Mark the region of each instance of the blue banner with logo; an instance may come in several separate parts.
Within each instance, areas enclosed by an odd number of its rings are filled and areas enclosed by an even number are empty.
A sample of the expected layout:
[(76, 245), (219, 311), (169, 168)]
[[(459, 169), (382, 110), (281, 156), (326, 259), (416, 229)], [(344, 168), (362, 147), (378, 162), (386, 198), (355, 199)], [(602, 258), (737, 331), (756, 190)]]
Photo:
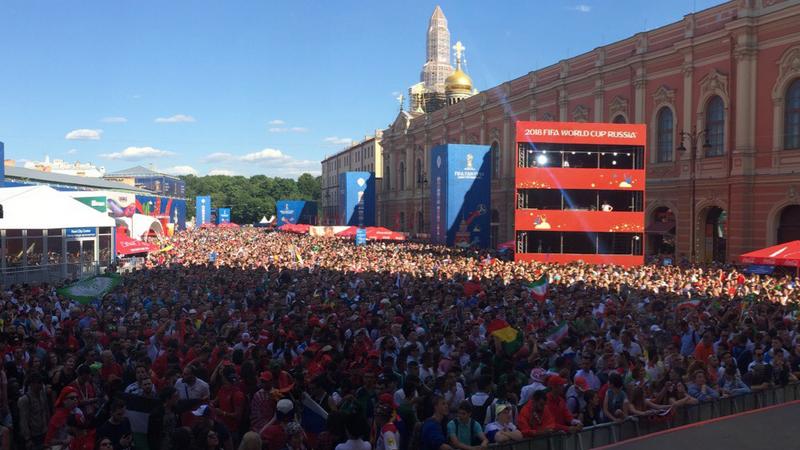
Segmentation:
[(490, 147), (481, 145), (446, 144), (435, 147), (431, 150), (430, 172), (431, 226), (430, 234), (433, 242), (451, 246), (489, 248), (490, 243), (491, 193), (491, 162)]
[(365, 245), (367, 241), (367, 233), (365, 228), (358, 228), (356, 232), (355, 240), (355, 244), (358, 245)]
[(369, 172), (346, 172), (339, 175), (339, 215), (342, 219), (341, 225), (346, 225), (362, 227), (371, 226), (375, 226), (375, 179), (373, 173)]
[(278, 226), (286, 224), (307, 224), (316, 225), (317, 207), (316, 202), (299, 200), (290, 200), (282, 199), (276, 201), (276, 208), (277, 222)]
[(195, 226), (198, 227), (206, 223), (211, 223), (211, 196), (196, 196), (196, 207)]
[(95, 227), (82, 227), (78, 228), (66, 228), (66, 238), (92, 237), (96, 236), (97, 230)]
[(226, 223), (230, 223), (231, 213), (231, 209), (229, 208), (218, 208), (217, 213), (217, 223), (220, 224)]

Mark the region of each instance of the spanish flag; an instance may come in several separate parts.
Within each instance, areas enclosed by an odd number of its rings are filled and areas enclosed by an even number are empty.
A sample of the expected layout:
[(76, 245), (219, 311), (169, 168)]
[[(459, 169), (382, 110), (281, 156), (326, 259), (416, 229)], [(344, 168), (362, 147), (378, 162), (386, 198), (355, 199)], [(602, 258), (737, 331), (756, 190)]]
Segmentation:
[(488, 324), (487, 331), (491, 336), (496, 337), (501, 341), (505, 353), (509, 355), (514, 355), (521, 347), (523, 342), (522, 335), (520, 332), (511, 326), (505, 321), (500, 319), (494, 319)]

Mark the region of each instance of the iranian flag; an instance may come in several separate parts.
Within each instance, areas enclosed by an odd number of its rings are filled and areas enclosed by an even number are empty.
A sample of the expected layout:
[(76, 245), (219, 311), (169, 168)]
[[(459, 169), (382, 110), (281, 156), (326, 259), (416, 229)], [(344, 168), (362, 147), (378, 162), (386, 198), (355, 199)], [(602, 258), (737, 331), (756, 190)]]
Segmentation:
[(546, 274), (542, 274), (542, 276), (537, 280), (525, 286), (529, 291), (534, 299), (540, 302), (545, 301), (547, 295), (548, 285), (548, 279)]
[(562, 321), (558, 326), (548, 331), (547, 340), (558, 343), (562, 340), (568, 335), (569, 329), (568, 325), (566, 321)]
[(677, 311), (680, 311), (690, 309), (695, 309), (700, 306), (700, 300), (690, 300), (683, 302), (679, 303), (677, 307)]
[(518, 330), (514, 328), (504, 320), (498, 319), (494, 319), (488, 324), (487, 329), (488, 334), (499, 339), (506, 354), (513, 355), (521, 348), (523, 342), (522, 335)]

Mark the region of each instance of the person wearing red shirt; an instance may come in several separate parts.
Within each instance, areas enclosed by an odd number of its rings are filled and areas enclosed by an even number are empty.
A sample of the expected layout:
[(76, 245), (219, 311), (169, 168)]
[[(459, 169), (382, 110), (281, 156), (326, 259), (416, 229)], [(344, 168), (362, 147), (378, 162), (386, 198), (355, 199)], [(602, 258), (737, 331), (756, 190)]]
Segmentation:
[(216, 407), (215, 412), (215, 416), (226, 426), (233, 436), (233, 441), (237, 443), (244, 410), (245, 397), (237, 385), (237, 377), (235, 367), (228, 365), (223, 368), (221, 380), (222, 384), (217, 393), (214, 403)]
[(714, 337), (712, 332), (710, 330), (706, 330), (703, 334), (701, 340), (697, 345), (695, 349), (694, 356), (696, 361), (699, 361), (707, 365), (709, 357), (714, 354), (713, 345), (713, 341)]
[(101, 379), (107, 384), (112, 376), (122, 379), (123, 373), (123, 367), (115, 361), (113, 353), (109, 350), (106, 350), (101, 353), (101, 358), (102, 366), (100, 372)]
[(580, 430), (582, 427), (581, 423), (573, 418), (567, 407), (566, 402), (563, 396), (566, 380), (559, 376), (555, 375), (548, 378), (547, 385), (550, 391), (547, 395), (546, 406), (547, 413), (552, 417), (557, 431), (575, 432)]
[(544, 390), (540, 390), (534, 392), (530, 401), (527, 402), (520, 412), (517, 418), (517, 427), (522, 432), (524, 437), (529, 438), (556, 431), (555, 420), (546, 407), (547, 401), (547, 396)]
[(276, 420), (272, 421), (259, 431), (263, 441), (265, 450), (282, 450), (286, 445), (288, 438), (286, 431), (286, 425), (294, 420), (294, 405), (292, 401), (287, 399), (280, 399), (276, 406)]

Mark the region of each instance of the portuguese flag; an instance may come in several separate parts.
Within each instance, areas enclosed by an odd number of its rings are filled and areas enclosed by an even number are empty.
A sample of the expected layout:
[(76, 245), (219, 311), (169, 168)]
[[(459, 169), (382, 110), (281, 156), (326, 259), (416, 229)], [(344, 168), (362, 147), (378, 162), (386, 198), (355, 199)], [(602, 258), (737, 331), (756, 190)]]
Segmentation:
[(537, 280), (533, 282), (526, 285), (525, 286), (529, 291), (534, 299), (540, 302), (545, 301), (547, 295), (548, 285), (548, 279), (546, 274), (542, 274), (542, 276)]
[(521, 333), (510, 325), (505, 320), (495, 319), (488, 324), (487, 331), (491, 336), (496, 337), (501, 341), (504, 352), (509, 355), (514, 355), (521, 348), (523, 341)]

